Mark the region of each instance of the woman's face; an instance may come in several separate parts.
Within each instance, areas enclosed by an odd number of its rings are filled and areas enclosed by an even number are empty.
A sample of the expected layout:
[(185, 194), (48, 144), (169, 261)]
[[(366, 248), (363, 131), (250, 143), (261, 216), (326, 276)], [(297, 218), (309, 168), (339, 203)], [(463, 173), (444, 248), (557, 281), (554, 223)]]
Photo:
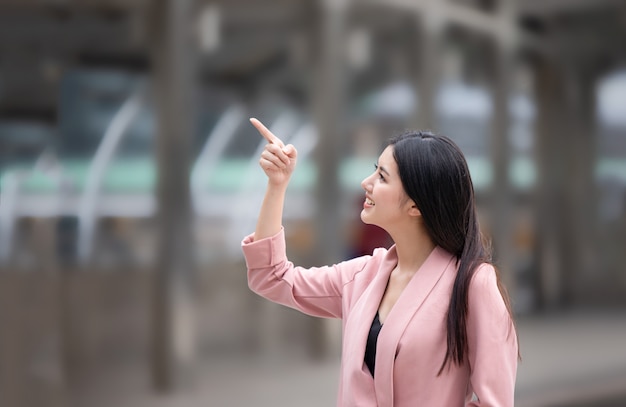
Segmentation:
[(378, 160), (375, 171), (369, 176), (362, 181), (361, 185), (365, 191), (365, 199), (361, 216), (362, 221), (367, 224), (372, 224), (381, 227), (389, 232), (397, 222), (405, 222), (409, 216), (408, 209), (412, 206), (412, 202), (408, 197), (405, 192), (399, 176), (397, 164), (393, 155), (393, 146), (390, 145), (383, 151)]

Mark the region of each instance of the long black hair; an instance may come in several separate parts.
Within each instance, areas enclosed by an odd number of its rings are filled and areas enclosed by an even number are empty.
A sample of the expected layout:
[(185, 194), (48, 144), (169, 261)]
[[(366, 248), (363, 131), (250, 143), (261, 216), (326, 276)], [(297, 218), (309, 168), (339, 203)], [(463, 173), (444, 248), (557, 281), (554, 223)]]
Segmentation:
[[(400, 179), (407, 194), (421, 212), (426, 229), (434, 243), (452, 254), (456, 257), (458, 269), (451, 294), (447, 316), (447, 350), (439, 374), (449, 361), (462, 365), (468, 351), (467, 325), (469, 285), (474, 274), (479, 265), (492, 260), (490, 247), (486, 244), (480, 230), (476, 211), (473, 185), (466, 160), (460, 148), (449, 138), (428, 132), (408, 132), (391, 139), (389, 144), (393, 146), (393, 154), (398, 167)], [(498, 286), (510, 315), (511, 314), (510, 301), (498, 275)]]

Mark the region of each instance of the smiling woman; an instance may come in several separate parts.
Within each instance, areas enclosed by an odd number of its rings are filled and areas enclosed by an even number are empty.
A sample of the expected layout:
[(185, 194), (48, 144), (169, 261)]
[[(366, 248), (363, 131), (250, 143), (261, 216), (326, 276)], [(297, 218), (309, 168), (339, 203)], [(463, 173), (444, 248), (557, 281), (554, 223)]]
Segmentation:
[(394, 236), (392, 230), (404, 224), (406, 220), (404, 216), (405, 206), (409, 204), (407, 195), (404, 191), (395, 160), (393, 156), (393, 148), (390, 146), (384, 150), (375, 166), (375, 171), (368, 177), (362, 181), (361, 185), (365, 191), (365, 199), (363, 211), (361, 213), (361, 218), (364, 223), (378, 226), (386, 230), (390, 235)]
[(297, 267), (287, 259), (282, 217), (285, 195), (290, 178), (296, 166), (297, 152), (294, 146), (285, 144), (254, 118), (252, 123), (268, 142), (258, 162), (269, 179), (254, 234), (244, 237), (242, 244), (248, 270), (248, 284), (253, 291), (270, 300), (318, 317), (343, 319), (343, 344), (338, 406), (513, 406), (518, 354), (518, 342), (507, 296), (482, 238), (477, 220), (472, 182), (466, 161), (459, 148), (448, 138), (429, 133), (415, 132), (403, 134), (391, 140), (378, 159), (374, 172), (360, 183), (365, 192), (361, 217), (364, 223), (379, 226), (389, 234), (395, 244), (390, 249), (380, 248), (368, 254), (334, 265), (309, 268)]

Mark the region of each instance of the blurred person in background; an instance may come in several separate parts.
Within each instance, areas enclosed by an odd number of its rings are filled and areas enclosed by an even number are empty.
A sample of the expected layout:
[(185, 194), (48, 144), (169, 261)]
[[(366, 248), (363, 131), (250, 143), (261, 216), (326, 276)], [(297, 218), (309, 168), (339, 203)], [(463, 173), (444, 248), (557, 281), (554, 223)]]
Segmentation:
[(250, 120), (268, 142), (260, 158), (260, 165), (269, 179), (254, 234), (245, 237), (242, 246), (248, 270), (248, 284), (253, 291), (270, 300), (318, 317), (342, 319), (343, 337), (338, 406), (442, 406), (513, 406), (518, 356), (518, 342), (507, 294), (501, 284), (497, 271), (490, 263), (490, 254), (482, 239), (475, 209), (473, 186), (465, 158), (459, 148), (448, 138), (424, 132), (407, 133), (394, 138), (379, 157), (374, 173), (361, 182), (365, 195), (361, 217), (364, 223), (379, 226), (389, 234), (395, 244), (390, 249), (378, 248), (371, 253), (335, 265), (309, 268), (298, 267), (288, 261), (282, 218), (286, 189), (297, 162), (297, 151), (293, 145), (286, 145), (256, 119)]

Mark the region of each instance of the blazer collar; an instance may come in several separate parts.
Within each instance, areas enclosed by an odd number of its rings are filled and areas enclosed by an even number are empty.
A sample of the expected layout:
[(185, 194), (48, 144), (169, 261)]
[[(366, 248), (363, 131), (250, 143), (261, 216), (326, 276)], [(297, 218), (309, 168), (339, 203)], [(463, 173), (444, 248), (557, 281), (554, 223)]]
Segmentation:
[[(374, 381), (375, 391), (378, 406), (393, 406), (393, 369), (397, 347), (401, 337), (410, 321), (446, 270), (453, 262), (454, 256), (437, 246), (427, 258), (408, 284), (387, 317), (378, 339), (376, 362), (376, 372)], [(387, 252), (379, 265), (375, 276), (354, 306), (346, 323), (345, 332), (352, 332), (345, 336), (343, 346), (344, 360), (354, 368), (363, 370), (360, 374), (371, 376), (364, 363), (364, 357), (367, 338), (371, 324), (378, 309), (388, 282), (391, 272), (397, 264), (397, 253), (394, 245)]]
[[(398, 344), (408, 324), (449, 266), (454, 264), (454, 256), (437, 245), (409, 282), (392, 308), (387, 317), (378, 339), (376, 361), (375, 388), (379, 406), (393, 406), (393, 370)], [(370, 322), (377, 311), (391, 271), (395, 267), (395, 263), (385, 274), (384, 281), (375, 287), (376, 294), (381, 293), (376, 302), (372, 297), (373, 311)], [(395, 249), (389, 254), (395, 254)]]

